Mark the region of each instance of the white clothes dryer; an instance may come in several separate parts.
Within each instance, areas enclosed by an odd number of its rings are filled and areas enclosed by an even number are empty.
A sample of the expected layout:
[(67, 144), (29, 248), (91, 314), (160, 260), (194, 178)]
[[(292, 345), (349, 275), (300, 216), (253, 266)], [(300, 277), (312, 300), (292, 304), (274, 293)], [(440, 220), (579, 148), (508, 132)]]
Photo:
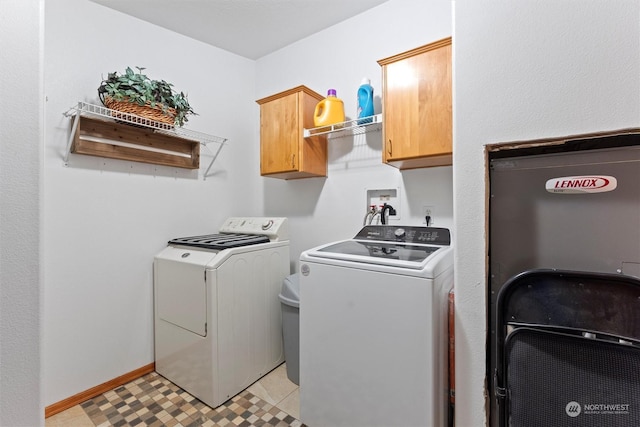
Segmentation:
[(453, 260), (449, 229), (428, 227), (366, 226), (352, 239), (327, 244), (303, 252), (300, 257), (300, 420), (311, 427), (372, 427), (376, 426), (429, 427), (447, 425), (448, 401), (448, 294), (453, 285)]
[(283, 280), (290, 272), (288, 225), (287, 218), (228, 218), (217, 234), (174, 239), (154, 258), (154, 289), (155, 367), (157, 372), (210, 406), (215, 408), (244, 389), (284, 361), (280, 303), (278, 297)]

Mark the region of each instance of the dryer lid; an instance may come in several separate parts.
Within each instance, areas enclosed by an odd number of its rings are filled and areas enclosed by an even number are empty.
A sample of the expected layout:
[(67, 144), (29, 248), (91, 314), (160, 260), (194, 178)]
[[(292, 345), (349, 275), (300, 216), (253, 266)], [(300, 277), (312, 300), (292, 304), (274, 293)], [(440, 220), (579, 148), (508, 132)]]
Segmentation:
[(214, 234), (198, 236), (186, 237), (172, 239), (167, 243), (174, 245), (178, 245), (203, 248), (209, 249), (220, 250), (257, 244), (270, 242), (270, 240), (267, 236), (263, 235), (233, 234), (234, 233), (223, 233), (219, 234)]

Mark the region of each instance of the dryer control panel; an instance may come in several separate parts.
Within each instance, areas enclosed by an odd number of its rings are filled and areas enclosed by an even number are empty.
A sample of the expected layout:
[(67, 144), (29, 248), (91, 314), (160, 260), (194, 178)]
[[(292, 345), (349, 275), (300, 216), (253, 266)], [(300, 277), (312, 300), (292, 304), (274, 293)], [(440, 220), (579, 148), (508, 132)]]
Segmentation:
[(271, 241), (281, 241), (289, 239), (288, 232), (288, 219), (285, 217), (230, 217), (224, 222), (219, 231), (221, 233), (247, 234), (268, 236)]

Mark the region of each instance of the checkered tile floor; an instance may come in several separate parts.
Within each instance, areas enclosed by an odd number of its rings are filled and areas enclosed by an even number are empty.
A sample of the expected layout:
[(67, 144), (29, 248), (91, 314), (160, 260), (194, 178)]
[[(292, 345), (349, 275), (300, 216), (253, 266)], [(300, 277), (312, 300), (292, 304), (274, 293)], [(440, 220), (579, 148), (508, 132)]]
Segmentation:
[(191, 427), (198, 426), (235, 426), (248, 427), (253, 426), (276, 427), (304, 427), (301, 422), (277, 408), (247, 391), (244, 391), (214, 410), (158, 374), (153, 372), (116, 389), (82, 403), (82, 408), (97, 427), (115, 426)]

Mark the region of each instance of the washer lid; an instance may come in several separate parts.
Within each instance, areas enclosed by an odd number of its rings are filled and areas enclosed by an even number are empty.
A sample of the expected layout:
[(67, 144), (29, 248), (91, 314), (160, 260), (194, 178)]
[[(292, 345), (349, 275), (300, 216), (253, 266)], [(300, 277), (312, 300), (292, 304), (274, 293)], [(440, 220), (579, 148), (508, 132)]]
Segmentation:
[(420, 268), (428, 257), (441, 248), (437, 246), (417, 245), (412, 245), (401, 243), (397, 243), (373, 241), (346, 240), (322, 247), (317, 250), (316, 256), (387, 265), (401, 265), (404, 267)]
[(367, 225), (361, 229), (353, 239), (328, 244), (306, 251), (308, 257), (314, 257), (363, 263), (375, 265), (398, 267), (415, 270), (423, 269), (438, 250), (450, 248), (450, 233), (448, 229), (431, 227), (415, 226)]

